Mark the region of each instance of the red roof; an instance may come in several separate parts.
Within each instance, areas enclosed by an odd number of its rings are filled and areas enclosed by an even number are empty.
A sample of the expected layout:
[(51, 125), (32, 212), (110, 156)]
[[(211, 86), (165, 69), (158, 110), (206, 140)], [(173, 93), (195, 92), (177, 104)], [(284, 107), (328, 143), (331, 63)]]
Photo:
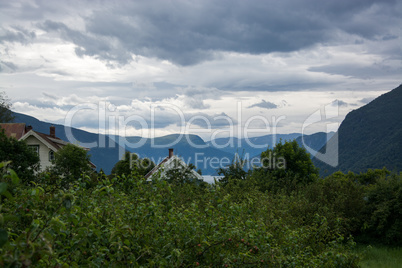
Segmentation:
[(7, 137), (12, 137), (17, 139), (18, 141), (26, 132), (25, 123), (0, 123), (0, 128), (4, 130)]
[(37, 134), (47, 142), (51, 145), (58, 150), (62, 148), (65, 144), (66, 146), (66, 142), (65, 142), (59, 138), (55, 137), (53, 137), (49, 135), (43, 133), (37, 132), (35, 131), (36, 135)]

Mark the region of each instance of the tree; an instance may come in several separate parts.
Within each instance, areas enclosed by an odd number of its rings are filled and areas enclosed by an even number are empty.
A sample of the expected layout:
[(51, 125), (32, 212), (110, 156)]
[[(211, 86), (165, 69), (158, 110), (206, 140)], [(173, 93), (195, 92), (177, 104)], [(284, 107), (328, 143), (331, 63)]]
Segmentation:
[(177, 168), (173, 168), (167, 171), (165, 175), (167, 181), (170, 183), (178, 185), (182, 185), (186, 183), (195, 183), (200, 184), (204, 181), (198, 179), (193, 173), (193, 171), (196, 167), (191, 163), (188, 165), (182, 165), (180, 164), (178, 159), (174, 159), (174, 166)]
[(299, 146), (296, 140), (283, 142), (281, 141), (272, 149), (268, 148), (265, 152), (261, 153), (261, 167), (254, 169), (252, 177), (256, 180), (259, 185), (261, 190), (271, 190), (276, 191), (284, 188), (288, 193), (289, 192), (295, 189), (297, 185), (306, 185), (315, 181), (319, 176), (318, 169), (314, 166), (309, 154), (307, 153), (305, 149)]
[(111, 172), (111, 174), (113, 174), (119, 176), (124, 175), (122, 174), (127, 174), (127, 175), (131, 173), (130, 164), (130, 153), (128, 152), (126, 152), (123, 158), (116, 163)]
[(155, 167), (155, 163), (149, 159), (147, 158), (139, 158), (137, 154), (128, 152), (126, 152), (122, 160), (118, 161), (113, 168), (111, 172), (112, 174), (120, 176), (124, 174), (126, 175), (131, 174), (132, 171), (136, 171), (139, 175), (144, 176), (151, 170)]
[(5, 135), (4, 130), (0, 129), (0, 162), (5, 161), (12, 161), (9, 167), (15, 171), (21, 179), (22, 181), (27, 182), (31, 181), (36, 171), (39, 170), (39, 158), (37, 154), (28, 147), (25, 141), (19, 141), (14, 138), (8, 137)]
[(223, 185), (227, 185), (230, 181), (237, 182), (242, 181), (247, 179), (250, 173), (250, 170), (246, 171), (244, 167), (246, 163), (246, 160), (242, 157), (240, 157), (236, 152), (236, 155), (232, 161), (232, 163), (228, 166), (224, 168), (218, 168), (217, 173), (221, 176), (225, 176), (219, 180)]
[(12, 115), (11, 108), (11, 104), (10, 100), (5, 93), (6, 92), (0, 92), (0, 123), (8, 123), (13, 121), (14, 120), (14, 116)]
[(87, 173), (91, 171), (90, 161), (90, 157), (85, 149), (72, 144), (68, 144), (55, 153), (55, 159), (53, 162), (54, 166), (51, 170), (57, 174), (63, 175), (66, 179), (70, 180), (72, 179), (76, 179), (84, 173)]

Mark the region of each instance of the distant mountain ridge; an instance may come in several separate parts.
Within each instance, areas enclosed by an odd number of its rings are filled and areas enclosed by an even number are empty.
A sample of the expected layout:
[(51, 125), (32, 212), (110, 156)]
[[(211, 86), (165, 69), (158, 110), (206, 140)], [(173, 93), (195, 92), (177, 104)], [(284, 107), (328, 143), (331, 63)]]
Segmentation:
[(314, 152), (312, 152), (308, 150), (306, 151), (310, 153), (311, 157), (314, 157), (316, 152), (318, 152), (327, 142), (329, 140), (334, 136), (335, 132), (331, 132), (327, 133), (323, 132), (319, 132), (309, 135), (300, 136), (296, 138), (297, 143), (302, 147), (305, 147), (307, 150), (306, 146), (307, 146)]
[[(364, 172), (368, 169), (373, 169), (385, 167), (392, 171), (402, 171), (402, 85), (387, 93), (383, 94), (366, 105), (349, 113), (339, 127), (337, 134), (339, 150), (338, 154), (339, 164), (336, 168), (322, 162), (315, 157), (313, 160), (316, 166), (320, 168), (321, 175), (327, 175), (339, 170), (343, 172), (353, 171), (354, 172)], [(325, 153), (328, 145), (333, 144), (334, 137), (319, 151)]]
[[(281, 139), (283, 142), (295, 139), (301, 136), (301, 133), (292, 133), (290, 134), (270, 134), (258, 137), (242, 138), (241, 139), (234, 137), (217, 138), (208, 142), (207, 143), (211, 146), (218, 148), (222, 150), (233, 154), (238, 153), (242, 155), (243, 151), (251, 156), (255, 156), (259, 155), (269, 147), (271, 148), (275, 146)], [(227, 144), (229, 146), (222, 147)]]
[[(206, 142), (200, 136), (189, 134), (183, 135), (177, 134), (173, 134), (161, 137), (152, 138), (145, 138), (136, 136), (126, 137), (97, 134), (74, 128), (66, 127), (62, 125), (49, 123), (41, 121), (31, 116), (14, 112), (15, 119), (14, 122), (19, 123), (24, 123), (33, 126), (34, 130), (44, 133), (48, 133), (51, 125), (54, 125), (56, 129), (56, 136), (66, 141), (69, 141), (66, 134), (66, 130), (71, 132), (78, 144), (85, 146), (90, 143), (96, 143), (101, 146), (90, 148), (91, 161), (97, 166), (98, 172), (101, 168), (108, 175), (114, 166), (119, 160), (122, 154), (125, 150), (138, 154), (141, 158), (148, 157), (157, 164), (168, 155), (168, 148), (173, 148), (175, 154), (183, 158), (186, 163), (191, 163), (201, 170), (204, 175), (217, 175), (216, 171), (219, 167), (223, 167), (233, 160), (236, 153), (243, 154), (243, 151), (247, 154), (249, 159), (258, 156), (269, 147), (273, 148), (276, 142), (288, 140), (301, 139), (301, 134), (299, 133), (268, 135), (250, 138), (247, 143), (247, 139), (229, 138), (221, 138)], [(327, 134), (322, 132), (311, 135), (304, 135), (304, 142), (312, 148), (320, 148), (324, 145), (323, 141), (327, 139)], [(226, 144), (233, 144), (233, 146), (221, 147)], [(256, 145), (260, 148), (258, 148), (252, 145)], [(303, 145), (300, 140), (299, 144)]]

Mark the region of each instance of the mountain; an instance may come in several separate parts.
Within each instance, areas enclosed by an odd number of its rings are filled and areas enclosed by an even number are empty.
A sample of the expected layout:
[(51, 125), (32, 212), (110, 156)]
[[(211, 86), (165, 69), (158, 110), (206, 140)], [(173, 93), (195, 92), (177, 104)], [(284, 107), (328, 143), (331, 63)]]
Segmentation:
[[(356, 172), (363, 172), (370, 168), (371, 169), (381, 168), (385, 167), (392, 171), (402, 171), (402, 84), (400, 86), (385, 94), (384, 94), (362, 107), (349, 113), (341, 124), (337, 132), (319, 152), (324, 153), (332, 146), (335, 149), (338, 142), (338, 148), (339, 164), (335, 167), (326, 164), (319, 160), (318, 157), (313, 159), (316, 166), (320, 168), (320, 173), (324, 176), (332, 173), (338, 170), (345, 172), (351, 171)], [(328, 150), (329, 154), (333, 153), (332, 160), (336, 157), (336, 150), (332, 150)]]
[[(233, 158), (233, 154), (211, 147), (207, 144), (197, 135), (182, 135), (176, 134), (153, 138), (111, 136), (107, 136), (88, 132), (74, 128), (66, 127), (62, 125), (49, 123), (41, 121), (31, 116), (19, 113), (13, 112), (15, 123), (24, 123), (32, 126), (35, 131), (44, 133), (48, 133), (50, 126), (54, 125), (56, 129), (56, 136), (64, 140), (90, 148), (91, 161), (96, 165), (99, 172), (100, 168), (108, 175), (114, 166), (119, 160), (121, 155), (127, 150), (138, 154), (141, 158), (148, 157), (157, 164), (168, 155), (168, 148), (174, 148), (174, 153), (182, 158), (187, 163), (192, 163), (205, 174), (212, 175), (216, 175), (216, 169), (229, 163)], [(91, 143), (97, 146), (90, 146)], [(70, 131), (72, 135), (69, 135)]]
[(273, 148), (280, 140), (285, 141), (289, 141), (297, 138), (303, 134), (297, 133), (292, 133), (290, 134), (273, 134), (256, 137), (239, 139), (235, 137), (218, 138), (210, 141), (207, 143), (211, 146), (229, 153), (233, 154), (237, 153), (241, 155), (243, 151), (251, 157), (255, 156), (259, 156), (262, 152), (267, 150), (268, 147)]
[[(307, 151), (308, 152), (310, 153), (311, 157), (314, 157), (315, 155), (327, 142), (329, 140), (333, 137), (334, 133), (335, 132), (324, 133), (326, 132), (318, 132), (313, 134), (300, 136), (296, 138), (296, 142), (302, 147), (305, 147)], [(306, 148), (307, 145), (308, 148)]]
[[(282, 139), (284, 141), (299, 138), (301, 145), (300, 133), (284, 134), (268, 135), (246, 139), (230, 138), (221, 138), (206, 142), (198, 136), (189, 134), (184, 135), (176, 134), (153, 138), (144, 138), (136, 136), (127, 137), (97, 134), (88, 132), (74, 128), (66, 127), (62, 125), (48, 123), (39, 120), (31, 116), (14, 112), (15, 119), (14, 122), (33, 126), (33, 129), (39, 132), (48, 133), (51, 125), (54, 125), (56, 129), (56, 136), (64, 140), (90, 148), (91, 161), (97, 166), (98, 171), (102, 168), (105, 173), (109, 174), (114, 166), (119, 160), (121, 155), (126, 151), (138, 154), (142, 158), (147, 157), (157, 164), (165, 158), (168, 154), (168, 149), (173, 148), (175, 154), (183, 158), (186, 163), (191, 163), (201, 170), (204, 175), (217, 175), (216, 169), (229, 165), (237, 153), (241, 154), (245, 153), (244, 157), (249, 160), (259, 155), (269, 147), (271, 148)], [(326, 133), (316, 133), (316, 134), (304, 136), (304, 142), (309, 146), (315, 150), (323, 145), (326, 140)]]
[(217, 175), (216, 170), (221, 167), (225, 166), (233, 159), (234, 155), (210, 146), (203, 139), (196, 135), (192, 135), (188, 134), (184, 135), (176, 134), (172, 134), (166, 136), (153, 138), (131, 137), (122, 138), (122, 141), (119, 142), (120, 146), (124, 146), (128, 151), (138, 154), (142, 158), (147, 157), (156, 163), (158, 163), (168, 155), (168, 148), (174, 148), (174, 154), (179, 156), (183, 159), (185, 163), (192, 163), (205, 174), (210, 175)]

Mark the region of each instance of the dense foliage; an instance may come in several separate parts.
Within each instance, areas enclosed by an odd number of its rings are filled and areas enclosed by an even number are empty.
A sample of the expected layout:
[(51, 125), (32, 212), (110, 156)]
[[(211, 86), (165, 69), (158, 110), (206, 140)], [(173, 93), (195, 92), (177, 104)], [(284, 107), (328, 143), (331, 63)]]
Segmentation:
[(127, 151), (124, 155), (123, 159), (120, 160), (116, 163), (111, 172), (114, 175), (121, 176), (125, 174), (129, 174), (133, 172), (135, 172), (143, 176), (145, 175), (155, 167), (155, 163), (149, 159), (147, 158), (139, 158), (137, 154), (128, 152)]
[(88, 173), (91, 171), (90, 160), (90, 156), (87, 151), (83, 148), (72, 144), (68, 144), (60, 149), (55, 153), (55, 158), (53, 162), (54, 165), (52, 169), (52, 173), (54, 173), (65, 178), (67, 182), (79, 177), (82, 173)]
[(367, 237), (386, 244), (397, 245), (402, 245), (401, 236), (402, 238), (402, 183), (401, 176), (391, 175), (392, 176), (379, 178), (377, 182), (369, 187), (366, 194), (366, 205), (363, 212), (366, 216), (366, 220), (364, 226), (364, 233)]
[[(334, 266), (356, 266), (359, 258), (348, 250), (354, 244), (352, 240), (342, 235), (342, 220), (338, 218), (338, 223), (331, 227), (326, 218), (316, 213), (309, 219), (308, 224), (303, 224), (299, 218), (293, 215), (289, 208), (300, 206), (297, 199), (266, 194), (254, 189), (239, 192), (237, 188), (216, 186), (201, 187), (194, 183), (180, 184), (170, 184), (165, 180), (156, 180), (149, 182), (131, 175), (109, 179), (101, 174), (96, 185), (89, 188), (91, 179), (87, 176), (80, 177), (68, 191), (44, 183), (29, 187), (21, 185), (13, 186), (7, 196), (3, 193), (1, 216), (4, 220), (0, 235), (0, 265), (5, 266), (59, 266), (67, 264), (73, 266), (121, 266), (125, 265), (166, 266), (170, 267), (207, 265), (222, 266), (307, 266), (311, 267)], [(6, 174), (3, 178), (3, 184), (11, 185), (10, 176)]]
[(17, 139), (5, 136), (4, 130), (0, 129), (0, 161), (11, 161), (10, 166), (19, 176), (24, 182), (28, 182), (33, 179), (34, 174), (39, 168), (39, 158), (37, 154), (28, 147), (25, 141), (18, 141)]
[(255, 168), (252, 173), (251, 176), (259, 186), (260, 190), (265, 191), (274, 191), (272, 192), (282, 191), (291, 192), (301, 185), (307, 185), (318, 180), (318, 169), (313, 164), (309, 154), (308, 154), (304, 148), (299, 146), (296, 140), (283, 142), (281, 141), (272, 149), (269, 148), (261, 154), (261, 167)]
[(246, 180), (249, 176), (250, 174), (250, 170), (246, 170), (245, 168), (248, 163), (247, 162), (244, 158), (245, 157), (240, 157), (237, 153), (236, 156), (232, 161), (230, 165), (226, 167), (222, 167), (217, 170), (218, 175), (223, 176), (219, 181), (219, 182), (225, 186), (230, 182), (238, 182)]

